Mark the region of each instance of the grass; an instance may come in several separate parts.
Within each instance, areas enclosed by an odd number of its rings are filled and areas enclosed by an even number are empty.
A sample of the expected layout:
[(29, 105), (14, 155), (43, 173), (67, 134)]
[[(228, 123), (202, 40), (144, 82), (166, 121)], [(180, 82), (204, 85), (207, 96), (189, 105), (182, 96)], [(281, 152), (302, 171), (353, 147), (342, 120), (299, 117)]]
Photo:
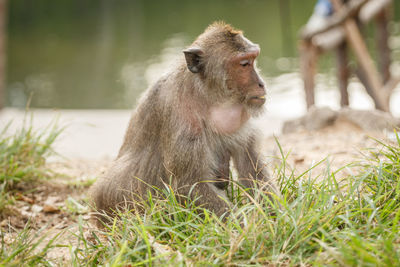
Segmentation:
[[(52, 177), (52, 172), (45, 168), (45, 162), (47, 157), (53, 153), (52, 146), (54, 142), (61, 132), (61, 128), (57, 127), (57, 121), (53, 122), (43, 129), (39, 130), (34, 130), (32, 126), (33, 117), (25, 116), (22, 127), (16, 130), (13, 135), (8, 134), (13, 122), (9, 122), (7, 126), (0, 132), (0, 219), (5, 211), (6, 207), (13, 204), (13, 194), (19, 191), (19, 186), (29, 184), (34, 184), (44, 179), (48, 179)], [(10, 224), (8, 234), (4, 225), (0, 227), (0, 236), (1, 240), (0, 255), (0, 266), (27, 266), (50, 265), (50, 263), (46, 258), (47, 252), (54, 247), (53, 243), (58, 239), (59, 235), (56, 235), (45, 242), (46, 234), (48, 230), (46, 226), (38, 230), (33, 230), (28, 222), (23, 230), (17, 232)]]
[(51, 146), (62, 130), (58, 128), (56, 122), (50, 124), (42, 130), (34, 130), (32, 126), (32, 118), (25, 117), (22, 127), (16, 131), (12, 136), (7, 133), (12, 123), (11, 121), (0, 133), (0, 212), (10, 201), (10, 191), (14, 190), (19, 184), (33, 182), (51, 177), (51, 172), (44, 167), (46, 157), (52, 153)]
[[(272, 203), (266, 193), (258, 191), (256, 199), (249, 197), (244, 190), (237, 186), (232, 197), (235, 207), (233, 212), (224, 223), (213, 214), (203, 211), (205, 216), (198, 216), (200, 207), (195, 207), (189, 200), (185, 206), (177, 204), (174, 192), (168, 187), (162, 191), (164, 198), (160, 200), (156, 200), (150, 196), (143, 215), (134, 211), (121, 213), (119, 219), (105, 229), (92, 231), (92, 238), (90, 242), (83, 234), (77, 236), (81, 244), (72, 254), (72, 261), (76, 266), (85, 265), (130, 266), (142, 265), (155, 266), (184, 266), (188, 265), (203, 266), (259, 266), (272, 265), (295, 266), (299, 265), (334, 266), (400, 266), (400, 237), (399, 230), (400, 208), (400, 139), (396, 145), (381, 144), (384, 149), (371, 154), (360, 175), (338, 181), (335, 172), (327, 170), (321, 183), (308, 177), (309, 171), (299, 176), (292, 174), (287, 175), (285, 159), (275, 174), (279, 179), (282, 196), (275, 199), (280, 202), (281, 207)], [(282, 154), (284, 160), (287, 155)]]
[(46, 226), (40, 229), (35, 231), (31, 229), (29, 224), (27, 224), (24, 229), (17, 234), (13, 239), (11, 243), (6, 244), (5, 236), (2, 231), (1, 233), (0, 266), (53, 266), (51, 260), (47, 259), (47, 255), (50, 250), (58, 246), (53, 243), (58, 241), (62, 233), (61, 232), (48, 240), (46, 240), (48, 230)]
[[(286, 161), (288, 156), (282, 151), (282, 164), (276, 167), (274, 175), (278, 180), (282, 196), (274, 196), (272, 201), (267, 193), (257, 190), (254, 198), (238, 185), (232, 185), (229, 197), (234, 205), (232, 212), (224, 222), (214, 214), (195, 206), (193, 201), (187, 200), (184, 206), (177, 203), (175, 192), (169, 187), (160, 189), (161, 199), (150, 195), (142, 213), (133, 210), (119, 213), (119, 219), (114, 219), (113, 223), (102, 229), (92, 228), (79, 214), (77, 223), (79, 230), (73, 233), (73, 242), (69, 239), (59, 241), (58, 236), (46, 241), (43, 249), (39, 251), (31, 248), (37, 247), (37, 242), (44, 242), (39, 238), (31, 238), (32, 234), (27, 228), (11, 244), (3, 245), (0, 251), (0, 265), (49, 265), (53, 263), (47, 256), (48, 252), (61, 247), (68, 248), (71, 257), (64, 264), (75, 266), (238, 266), (305, 266), (400, 266), (400, 235), (399, 231), (400, 209), (400, 139), (397, 135), (397, 144), (387, 144), (377, 141), (382, 148), (378, 151), (372, 150), (358, 175), (339, 180), (334, 172), (327, 168), (323, 176), (316, 180), (310, 175), (312, 168), (299, 176), (290, 171)], [(74, 201), (70, 201), (73, 211), (79, 207)]]
[(22, 127), (12, 136), (7, 136), (7, 131), (11, 124), (11, 121), (0, 134), (0, 183), (5, 183), (9, 189), (21, 182), (25, 182), (37, 180), (48, 176), (48, 172), (43, 168), (45, 161), (45, 159), (52, 151), (51, 147), (57, 137), (61, 132), (56, 123), (52, 123), (47, 127), (39, 131), (35, 131), (32, 127), (32, 119), (28, 121), (25, 119)]

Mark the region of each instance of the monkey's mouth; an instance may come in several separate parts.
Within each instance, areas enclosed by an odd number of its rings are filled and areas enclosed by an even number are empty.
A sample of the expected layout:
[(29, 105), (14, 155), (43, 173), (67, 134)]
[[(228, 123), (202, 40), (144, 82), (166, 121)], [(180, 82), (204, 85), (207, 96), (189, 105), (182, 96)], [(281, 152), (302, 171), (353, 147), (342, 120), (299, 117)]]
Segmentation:
[(254, 96), (250, 97), (248, 102), (251, 104), (255, 105), (260, 106), (264, 104), (266, 100), (265, 95), (260, 95), (262, 96)]

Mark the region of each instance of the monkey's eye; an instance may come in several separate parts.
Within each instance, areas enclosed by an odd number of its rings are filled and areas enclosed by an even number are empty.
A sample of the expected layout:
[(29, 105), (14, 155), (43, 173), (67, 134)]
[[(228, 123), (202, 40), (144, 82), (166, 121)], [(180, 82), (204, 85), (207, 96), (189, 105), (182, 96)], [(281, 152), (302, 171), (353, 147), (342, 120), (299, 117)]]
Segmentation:
[(240, 65), (244, 67), (249, 66), (250, 66), (250, 61), (246, 59), (247, 60), (244, 60), (240, 61)]

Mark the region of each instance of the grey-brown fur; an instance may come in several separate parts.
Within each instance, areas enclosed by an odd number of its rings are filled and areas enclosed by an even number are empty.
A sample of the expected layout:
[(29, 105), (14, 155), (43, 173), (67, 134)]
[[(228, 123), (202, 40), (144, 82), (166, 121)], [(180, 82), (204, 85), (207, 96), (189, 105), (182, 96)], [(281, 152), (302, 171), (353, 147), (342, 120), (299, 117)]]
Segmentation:
[[(214, 23), (190, 47), (192, 52), (186, 52), (188, 63), (184, 58), (155, 84), (145, 92), (133, 114), (126, 133), (123, 144), (116, 159), (106, 174), (96, 182), (92, 189), (92, 197), (98, 210), (107, 212), (145, 198), (152, 185), (160, 189), (170, 183), (180, 195), (198, 197), (197, 204), (213, 211), (218, 215), (222, 215), (229, 210), (228, 204), (218, 196), (211, 187), (216, 186), (222, 188), (226, 186), (226, 182), (213, 183), (204, 181), (216, 180), (229, 177), (229, 159), (232, 158), (239, 175), (239, 180), (245, 187), (253, 187), (252, 179), (266, 179), (266, 174), (263, 169), (264, 165), (254, 147), (257, 140), (257, 136), (248, 121), (244, 119), (243, 125), (232, 133), (219, 133), (218, 126), (209, 119), (212, 106), (218, 111), (219, 103), (239, 103), (242, 117), (246, 115), (252, 116), (260, 113), (261, 105), (248, 104), (252, 94), (252, 88), (245, 86), (240, 87), (233, 77), (226, 71), (226, 60), (234, 55), (247, 51), (249, 44), (243, 38), (241, 33), (222, 23)], [(251, 73), (254, 85), (254, 92), (262, 92), (265, 87), (255, 71)], [(195, 55), (195, 60), (189, 64), (191, 53), (198, 53), (196, 49), (201, 49), (200, 58)], [(191, 63), (196, 64), (193, 72), (188, 69)], [(270, 183), (270, 190), (275, 190), (274, 185)], [(227, 115), (232, 114), (228, 107)], [(230, 130), (229, 124), (226, 129)]]

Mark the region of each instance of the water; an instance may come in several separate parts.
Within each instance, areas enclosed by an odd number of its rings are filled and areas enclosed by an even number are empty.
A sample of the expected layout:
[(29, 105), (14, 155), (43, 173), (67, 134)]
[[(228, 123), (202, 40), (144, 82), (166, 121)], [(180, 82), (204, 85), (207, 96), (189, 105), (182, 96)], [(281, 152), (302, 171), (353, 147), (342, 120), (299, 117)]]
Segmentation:
[[(258, 63), (270, 89), (281, 93), (290, 92), (300, 94), (301, 81), (298, 75), (298, 67), (296, 43), (298, 31), (312, 13), (314, 0), (293, 1), (285, 0), (264, 1), (258, 0), (183, 1), (109, 0), (9, 0), (7, 87), (7, 106), (24, 107), (31, 96), (31, 107), (43, 108), (82, 109), (110, 109), (131, 108), (141, 92), (164, 72), (175, 58), (183, 56), (182, 49), (191, 43), (196, 36), (201, 33), (208, 24), (216, 20), (223, 20), (243, 30), (248, 38), (260, 45), (262, 50)], [(332, 74), (326, 66), (330, 66), (329, 56), (322, 60), (323, 82), (318, 84), (323, 90), (336, 87)], [(392, 26), (395, 35), (391, 40), (395, 48), (394, 57), (400, 61), (399, 26)], [(399, 13), (399, 3), (396, 0), (396, 17)], [(304, 105), (300, 103), (299, 109), (304, 110)]]

